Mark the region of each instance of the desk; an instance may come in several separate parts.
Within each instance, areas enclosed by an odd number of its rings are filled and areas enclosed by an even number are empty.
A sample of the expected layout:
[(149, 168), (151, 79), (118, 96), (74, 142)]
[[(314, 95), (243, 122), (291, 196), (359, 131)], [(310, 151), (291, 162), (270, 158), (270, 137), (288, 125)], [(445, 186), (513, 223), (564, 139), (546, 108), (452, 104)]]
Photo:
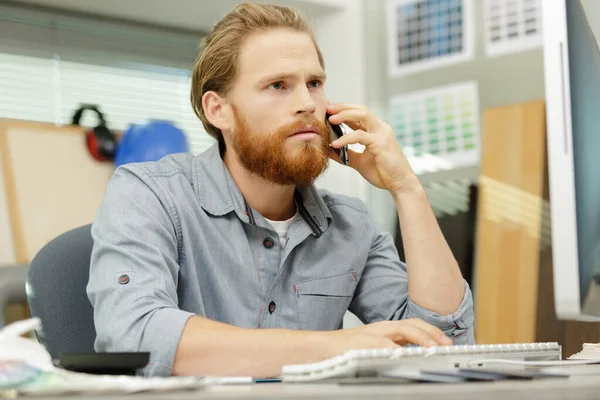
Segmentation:
[[(362, 398), (375, 399), (417, 399), (421, 400), (430, 399), (448, 400), (453, 399), (489, 399), (493, 400), (518, 399), (597, 399), (600, 392), (600, 376), (590, 377), (575, 377), (567, 379), (559, 379), (532, 381), (510, 381), (486, 383), (451, 384), (359, 385), (348, 385), (340, 386), (332, 384), (308, 385), (289, 384), (285, 385), (261, 384), (248, 389), (215, 387), (211, 389), (201, 397), (207, 399), (243, 399), (274, 398), (297, 399), (303, 398), (316, 399), (333, 398), (356, 399)], [(149, 399), (161, 399), (161, 396), (148, 396)], [(194, 398), (182, 396), (180, 398)], [(197, 393), (195, 398), (200, 397)]]
[[(268, 398), (301, 399), (307, 398), (312, 400), (330, 398), (357, 399), (361, 398), (378, 399), (438, 399), (443, 400), (462, 399), (527, 399), (597, 399), (600, 394), (600, 371), (596, 375), (576, 376), (569, 378), (545, 379), (530, 381), (514, 381), (450, 384), (410, 384), (388, 385), (338, 385), (329, 383), (311, 384), (293, 384), (265, 383), (250, 385), (228, 386), (215, 386), (203, 391), (158, 393), (154, 394), (144, 393), (134, 395), (100, 396), (104, 399), (127, 400), (138, 398), (161, 400), (172, 399), (262, 399)], [(99, 397), (74, 396), (64, 398), (73, 400), (94, 399)], [(48, 400), (48, 397), (38, 398)], [(33, 396), (26, 399), (35, 399)]]

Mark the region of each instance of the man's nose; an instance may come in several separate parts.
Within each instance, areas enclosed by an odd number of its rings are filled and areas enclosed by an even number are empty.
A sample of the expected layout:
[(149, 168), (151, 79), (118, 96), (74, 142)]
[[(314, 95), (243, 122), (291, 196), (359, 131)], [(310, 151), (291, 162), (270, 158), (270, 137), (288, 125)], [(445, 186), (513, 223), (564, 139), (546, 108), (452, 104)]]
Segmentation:
[(296, 94), (297, 99), (295, 109), (295, 114), (310, 114), (314, 113), (316, 109), (316, 105), (312, 97), (308, 88), (304, 87), (299, 89), (297, 95)]

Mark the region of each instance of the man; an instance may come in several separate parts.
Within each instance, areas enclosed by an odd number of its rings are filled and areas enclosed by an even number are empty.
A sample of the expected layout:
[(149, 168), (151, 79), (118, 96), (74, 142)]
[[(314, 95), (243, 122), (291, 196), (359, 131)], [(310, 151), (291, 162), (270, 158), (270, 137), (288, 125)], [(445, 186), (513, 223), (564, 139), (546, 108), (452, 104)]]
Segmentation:
[[(280, 375), (282, 365), (318, 361), (355, 348), (394, 347), (410, 343), (425, 346), (473, 343), (472, 296), (439, 229), (424, 192), (400, 148), (390, 127), (362, 106), (328, 102), (324, 93), (325, 78), (322, 55), (304, 19), (291, 8), (244, 3), (223, 18), (205, 40), (204, 47), (194, 66), (191, 98), (195, 112), (218, 143), (201, 155), (173, 155), (153, 163), (130, 164), (119, 168), (111, 180), (92, 229), (94, 241), (88, 294), (93, 305), (97, 337), (95, 345), (98, 351), (150, 351), (151, 361), (144, 373), (148, 375), (248, 375), (263, 377)], [(336, 149), (355, 142), (367, 147), (362, 154), (350, 152), (350, 165), (374, 186), (387, 189), (397, 204), (408, 265), (401, 263), (390, 234), (379, 231), (365, 205), (356, 199), (316, 190), (312, 182), (323, 172)], [(326, 111), (332, 124), (344, 123), (355, 130), (330, 145), (325, 120)], [(347, 309), (357, 315), (367, 325), (350, 329), (339, 329)]]

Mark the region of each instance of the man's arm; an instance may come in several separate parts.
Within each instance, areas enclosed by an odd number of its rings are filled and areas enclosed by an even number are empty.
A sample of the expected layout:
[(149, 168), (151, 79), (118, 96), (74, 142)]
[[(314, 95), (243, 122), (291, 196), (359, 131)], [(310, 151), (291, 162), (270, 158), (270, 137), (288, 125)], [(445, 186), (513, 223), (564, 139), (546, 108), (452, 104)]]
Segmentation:
[[(352, 306), (367, 322), (384, 318), (393, 319), (411, 316), (422, 318), (442, 328), (450, 335), (463, 341), (473, 342), (472, 319), (472, 299), (468, 287), (462, 278), (459, 268), (438, 226), (424, 191), (402, 151), (392, 128), (362, 105), (343, 103), (329, 103), (327, 110), (331, 115), (328, 120), (334, 124), (347, 123), (354, 131), (330, 143), (333, 149), (356, 143), (366, 147), (362, 153), (350, 151), (349, 165), (356, 170), (372, 185), (390, 192), (397, 206), (407, 261), (407, 265), (399, 262), (396, 252), (391, 249), (389, 236), (379, 232), (373, 239), (371, 252)], [(331, 157), (337, 160), (335, 152), (331, 152)]]
[(173, 365), (173, 375), (192, 375), (273, 377), (281, 374), (283, 365), (309, 363), (333, 357), (352, 349), (383, 348), (392, 348), (411, 343), (427, 347), (451, 344), (445, 334), (439, 329), (420, 320), (386, 321), (356, 328), (334, 331), (302, 331), (283, 329), (252, 329), (240, 328), (199, 317), (192, 317), (188, 321), (179, 342)]
[(92, 227), (93, 247), (90, 264), (90, 275), (86, 291), (94, 310), (94, 322), (96, 331), (95, 350), (105, 352), (150, 352), (150, 362), (144, 371), (144, 375), (171, 375), (172, 362), (179, 339), (186, 323), (193, 313), (178, 309), (177, 282), (179, 273), (178, 232), (179, 228), (170, 215), (171, 205), (168, 198), (161, 194), (161, 188), (142, 167), (126, 166), (117, 169), (108, 184), (102, 201)]
[(428, 201), (425, 191), (415, 177), (415, 182), (410, 186), (406, 186), (400, 191), (393, 194), (398, 212), (408, 273), (408, 290), (410, 298), (418, 305), (442, 315), (450, 314), (456, 311), (463, 300), (464, 286), (464, 281), (457, 263), (441, 231)]
[(327, 343), (322, 333), (285, 330), (265, 329), (245, 329), (199, 317), (193, 317), (188, 320), (179, 343), (173, 365), (173, 375), (196, 375), (200, 376), (209, 375), (269, 377), (280, 375), (282, 365), (310, 362), (321, 359), (326, 352)]
[(472, 297), (469, 285), (461, 279), (461, 303), (451, 311), (443, 314), (426, 308), (415, 302), (409, 294), (409, 287), (412, 283), (409, 278), (406, 263), (401, 262), (393, 239), (389, 232), (382, 231), (377, 226), (371, 213), (365, 208), (365, 219), (370, 221), (371, 245), (368, 257), (351, 304), (349, 310), (367, 324), (383, 320), (394, 321), (410, 319), (419, 319), (440, 329), (450, 338), (454, 344), (474, 344), (474, 332), (473, 327), (474, 319)]

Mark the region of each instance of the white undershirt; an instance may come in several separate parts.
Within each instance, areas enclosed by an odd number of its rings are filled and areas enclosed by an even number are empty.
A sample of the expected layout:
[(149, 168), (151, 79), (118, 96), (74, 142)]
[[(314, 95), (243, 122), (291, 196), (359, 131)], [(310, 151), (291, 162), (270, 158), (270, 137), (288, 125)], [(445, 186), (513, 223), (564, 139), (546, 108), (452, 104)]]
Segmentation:
[(282, 254), (287, 240), (287, 234), (290, 226), (292, 222), (298, 213), (298, 210), (295, 215), (289, 219), (284, 221), (273, 221), (265, 218), (273, 227), (278, 234), (279, 238), (280, 246), (280, 251)]

